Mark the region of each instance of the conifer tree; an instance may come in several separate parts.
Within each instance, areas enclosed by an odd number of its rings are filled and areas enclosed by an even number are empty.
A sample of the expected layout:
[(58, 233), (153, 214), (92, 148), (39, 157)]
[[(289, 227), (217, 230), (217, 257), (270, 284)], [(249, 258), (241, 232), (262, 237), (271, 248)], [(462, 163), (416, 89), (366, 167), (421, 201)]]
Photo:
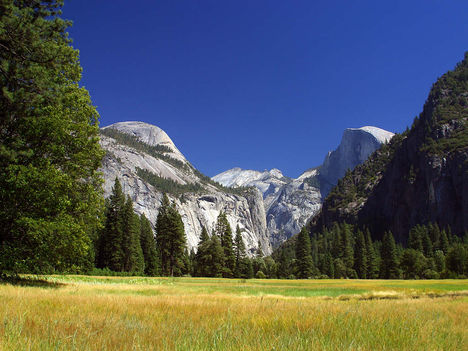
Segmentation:
[(133, 208), (133, 203), (130, 197), (128, 195), (122, 213), (123, 220), (122, 227), (122, 249), (124, 254), (123, 261), (123, 270), (127, 272), (143, 273), (144, 269), (144, 261), (142, 249), (140, 242), (140, 223), (138, 215), (135, 214)]
[(226, 216), (225, 212), (220, 212), (217, 220), (216, 229), (217, 234), (220, 238), (223, 249), (224, 254), (223, 277), (232, 277), (235, 267), (235, 263), (236, 259), (233, 247), (232, 230)]
[(348, 224), (344, 223), (341, 228), (342, 241), (343, 245), (343, 261), (347, 269), (347, 276), (350, 276), (351, 270), (353, 269), (354, 263), (354, 254), (352, 238), (352, 234), (350, 226)]
[(0, 4), (0, 204), (0, 270), (23, 272), (82, 271), (87, 264), (92, 250), (90, 237), (99, 228), (103, 207), (101, 185), (102, 181), (98, 171), (104, 154), (99, 144), (98, 114), (86, 90), (79, 86), (82, 71), (79, 62), (78, 51), (73, 48), (67, 30), (71, 23), (60, 18), (63, 1), (58, 0), (40, 1), (2, 0)]
[(214, 277), (221, 277), (225, 271), (224, 262), (225, 262), (224, 257), (224, 251), (222, 246), (220, 240), (217, 235), (212, 235), (209, 241), (208, 251), (210, 260), (208, 261), (207, 270), (207, 276)]
[(296, 261), (298, 278), (307, 279), (313, 275), (314, 271), (313, 263), (311, 253), (311, 246), (309, 234), (306, 228), (304, 226), (298, 235), (296, 246), (296, 255), (297, 263)]
[(420, 252), (423, 252), (422, 238), (422, 234), (423, 228), (419, 225), (415, 225), (409, 232), (408, 243), (408, 247), (412, 249), (416, 250)]
[(171, 205), (166, 194), (164, 194), (156, 223), (156, 232), (157, 246), (159, 251), (161, 262), (161, 271), (163, 275), (173, 276), (182, 274), (183, 265), (186, 242), (184, 227), (181, 217), (174, 204)]
[(446, 255), (448, 252), (449, 246), (449, 242), (446, 230), (444, 228), (441, 232), (440, 241), (440, 250)]
[(290, 273), (289, 268), (289, 264), (288, 260), (286, 256), (286, 250), (282, 249), (280, 253), (280, 256), (278, 264), (278, 276), (280, 279), (284, 279), (289, 277)]
[(245, 261), (246, 255), (246, 251), (245, 245), (243, 241), (241, 230), (237, 224), (236, 230), (236, 234), (234, 242), (235, 260), (235, 265), (234, 276), (237, 277), (241, 277), (246, 271)]
[(124, 218), (122, 216), (125, 204), (125, 197), (123, 194), (121, 185), (119, 180), (116, 177), (110, 198), (106, 202), (106, 220), (105, 225), (100, 237), (99, 242), (98, 267), (102, 268), (107, 267), (113, 271), (123, 271), (124, 267), (123, 263), (125, 255), (123, 248), (123, 224)]
[(207, 270), (211, 263), (211, 256), (209, 251), (210, 245), (210, 238), (206, 229), (203, 225), (202, 228), (199, 244), (198, 242), (197, 252), (195, 256), (195, 265), (194, 269), (195, 271), (195, 275), (203, 277), (209, 276)]
[(356, 236), (355, 254), (354, 267), (357, 274), (359, 278), (363, 279), (367, 279), (368, 265), (368, 256), (365, 239), (364, 240), (364, 235), (362, 231), (358, 230)]
[(379, 267), (377, 254), (373, 243), (371, 237), (370, 232), (367, 228), (366, 231), (366, 248), (368, 260), (367, 278), (371, 279), (375, 279), (378, 278), (379, 272)]
[(150, 222), (143, 213), (140, 217), (140, 240), (145, 266), (144, 273), (149, 276), (155, 276), (159, 274), (158, 256), (156, 247), (156, 243), (153, 231)]
[(388, 231), (383, 236), (381, 252), (381, 257), (382, 257), (380, 273), (382, 278), (387, 279), (398, 279), (400, 275), (398, 258), (397, 255), (397, 250), (394, 238), (392, 232)]

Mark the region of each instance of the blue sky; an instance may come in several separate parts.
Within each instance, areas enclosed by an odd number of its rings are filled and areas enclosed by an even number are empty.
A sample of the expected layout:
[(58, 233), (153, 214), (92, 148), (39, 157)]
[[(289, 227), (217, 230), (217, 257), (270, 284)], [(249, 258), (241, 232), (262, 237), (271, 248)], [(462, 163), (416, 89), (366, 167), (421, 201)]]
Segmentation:
[(93, 102), (98, 108), (103, 126), (119, 121), (138, 120), (154, 124), (165, 130), (188, 159), (205, 174), (211, 176), (233, 167), (260, 170), (278, 168), (287, 176), (296, 177), (304, 170), (321, 164), (326, 153), (338, 145), (344, 128), (373, 125), (395, 132), (402, 132), (420, 111), (433, 82), (462, 59), (464, 51), (468, 50), (468, 0), (359, 1), (304, 1), (216, 0), (210, 1), (176, 0), (153, 1), (147, 0), (67, 0), (62, 16), (75, 22), (69, 32), (79, 50), (83, 74), (82, 84), (90, 91)]

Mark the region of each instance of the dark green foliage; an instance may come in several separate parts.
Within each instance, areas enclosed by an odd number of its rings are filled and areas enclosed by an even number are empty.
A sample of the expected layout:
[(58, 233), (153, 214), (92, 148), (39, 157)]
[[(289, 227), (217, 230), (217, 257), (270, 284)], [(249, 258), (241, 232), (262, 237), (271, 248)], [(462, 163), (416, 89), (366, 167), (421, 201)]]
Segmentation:
[(184, 264), (184, 254), (186, 247), (186, 239), (183, 222), (174, 204), (170, 204), (169, 200), (166, 194), (164, 194), (156, 223), (156, 233), (157, 245), (161, 262), (161, 274), (168, 276), (179, 276), (183, 274)]
[(105, 225), (98, 242), (99, 246), (97, 258), (97, 266), (100, 268), (107, 268), (116, 272), (127, 272), (140, 274), (144, 272), (145, 264), (140, 238), (141, 233), (140, 218), (134, 213), (133, 204), (129, 196), (126, 200), (118, 178), (116, 178), (111, 196), (106, 202), (106, 218)]
[(400, 265), (403, 272), (403, 277), (406, 279), (417, 279), (423, 276), (423, 272), (427, 266), (427, 261), (421, 251), (410, 248), (405, 249), (402, 255)]
[(105, 215), (106, 219), (104, 228), (101, 234), (99, 241), (98, 268), (104, 268), (106, 267), (113, 271), (124, 271), (124, 267), (123, 263), (125, 255), (123, 249), (123, 214), (125, 203), (125, 199), (120, 182), (116, 177), (110, 198), (106, 202), (106, 208)]
[(309, 233), (304, 226), (301, 231), (298, 235), (296, 246), (296, 257), (297, 273), (297, 277), (304, 279), (311, 277), (314, 273), (314, 267), (312, 258), (311, 253), (311, 244), (310, 240)]
[(462, 244), (456, 243), (449, 249), (447, 255), (446, 259), (446, 263), (447, 269), (458, 275), (467, 277), (468, 273), (468, 248)]
[(355, 255), (354, 264), (354, 268), (359, 278), (363, 278), (363, 279), (367, 278), (368, 266), (368, 260), (367, 247), (363, 232), (358, 229), (356, 236)]
[(204, 190), (202, 186), (198, 183), (193, 183), (181, 184), (170, 179), (164, 178), (157, 175), (152, 172), (136, 167), (137, 174), (140, 178), (156, 188), (158, 190), (165, 193), (176, 195), (180, 195), (189, 192), (195, 193), (199, 193)]
[(238, 278), (247, 276), (248, 267), (246, 263), (246, 250), (245, 245), (243, 241), (241, 229), (237, 225), (236, 230), (236, 234), (233, 247), (235, 255), (235, 262), (234, 277)]
[(219, 236), (223, 250), (224, 256), (223, 273), (223, 277), (233, 277), (236, 263), (236, 258), (233, 246), (232, 231), (226, 215), (224, 212), (220, 212), (217, 220), (216, 229), (216, 234)]
[(377, 254), (378, 250), (375, 250), (374, 244), (371, 239), (371, 235), (369, 230), (367, 228), (366, 230), (366, 238), (365, 236), (366, 241), (367, 263), (367, 278), (371, 279), (375, 279), (378, 278), (379, 274), (379, 261), (378, 256)]
[(143, 213), (140, 218), (140, 242), (144, 259), (144, 264), (145, 268), (144, 271), (145, 275), (152, 276), (156, 276), (160, 273), (159, 264), (159, 260), (156, 247), (156, 243), (155, 238), (151, 224)]
[(381, 259), (382, 257), (380, 273), (381, 278), (386, 279), (396, 279), (400, 278), (400, 274), (397, 250), (395, 242), (393, 235), (389, 230), (384, 235), (382, 242), (381, 253)]
[(81, 71), (77, 51), (70, 46), (71, 40), (66, 32), (71, 23), (59, 18), (62, 1), (23, 1), (3, 0), (0, 5), (0, 237), (0, 271), (47, 273), (52, 272), (81, 272), (92, 265), (93, 252), (91, 236), (96, 233), (101, 221), (102, 209), (101, 179), (97, 170), (104, 155), (99, 145), (98, 114), (86, 90), (80, 87)]

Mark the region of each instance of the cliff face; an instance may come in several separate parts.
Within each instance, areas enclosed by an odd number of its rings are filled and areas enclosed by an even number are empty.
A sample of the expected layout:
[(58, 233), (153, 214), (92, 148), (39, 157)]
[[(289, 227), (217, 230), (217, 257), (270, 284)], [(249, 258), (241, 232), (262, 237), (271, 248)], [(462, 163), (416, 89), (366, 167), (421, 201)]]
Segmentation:
[[(130, 196), (134, 203), (134, 209), (139, 214), (144, 213), (154, 226), (162, 198), (162, 194), (164, 190), (175, 204), (183, 219), (189, 249), (195, 248), (198, 244), (201, 227), (205, 226), (210, 234), (214, 228), (220, 211), (224, 211), (233, 230), (239, 225), (247, 250), (253, 254), (256, 250), (260, 241), (263, 253), (270, 254), (271, 246), (267, 233), (264, 207), (261, 193), (255, 189), (248, 190), (236, 193), (222, 190), (197, 171), (193, 167), (179, 151), (164, 131), (155, 126), (140, 122), (123, 122), (106, 127), (101, 138), (101, 145), (107, 152), (102, 168), (105, 181), (104, 186), (105, 197), (109, 197), (116, 176), (120, 180), (124, 193)], [(171, 193), (166, 190), (154, 185), (141, 175), (141, 170), (146, 170), (149, 174), (170, 180), (182, 187), (190, 186), (189, 190), (177, 193)], [(133, 137), (126, 140), (125, 135)], [(189, 191), (195, 187), (197, 191)]]
[(454, 70), (441, 77), (433, 86), (423, 111), (410, 130), (392, 140), (389, 146), (383, 147), (370, 157), (369, 160), (344, 177), (332, 191), (324, 203), (322, 212), (315, 221), (318, 226), (328, 226), (335, 221), (344, 221), (369, 227), (376, 237), (382, 236), (385, 230), (392, 230), (398, 241), (405, 242), (410, 228), (417, 224), (436, 222), (442, 227), (450, 226), (454, 233), (461, 234), (468, 229), (468, 66), (466, 57)]
[(370, 154), (392, 138), (394, 134), (376, 127), (367, 127), (358, 128), (349, 128), (345, 130), (340, 144), (336, 150), (328, 153), (323, 164), (319, 167), (313, 168), (305, 172), (296, 179), (286, 177), (277, 169), (267, 170), (262, 172), (253, 170), (243, 170), (235, 167), (212, 178), (224, 186), (233, 187), (252, 186), (262, 191), (265, 208), (267, 228), (271, 244), (276, 247), (298, 232), (321, 208), (322, 200), (336, 183), (345, 173), (347, 169), (352, 169), (366, 160)]

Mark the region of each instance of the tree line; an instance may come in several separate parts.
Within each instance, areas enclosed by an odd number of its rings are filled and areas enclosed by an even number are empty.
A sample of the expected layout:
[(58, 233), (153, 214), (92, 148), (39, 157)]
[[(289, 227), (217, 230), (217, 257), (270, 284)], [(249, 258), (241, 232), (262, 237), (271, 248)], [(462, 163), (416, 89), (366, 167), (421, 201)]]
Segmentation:
[(468, 232), (461, 238), (451, 233), (450, 227), (442, 229), (436, 224), (418, 225), (412, 228), (408, 234), (408, 240), (405, 247), (401, 243), (397, 244), (391, 231), (387, 231), (381, 240), (372, 240), (372, 235), (368, 229), (362, 230), (345, 223), (334, 223), (331, 229), (325, 229), (317, 233), (311, 233), (304, 227), (295, 239), (295, 245), (282, 247), (274, 254), (278, 261), (278, 277), (313, 278), (349, 278), (372, 279), (427, 279), (450, 278), (466, 278), (468, 274)]

